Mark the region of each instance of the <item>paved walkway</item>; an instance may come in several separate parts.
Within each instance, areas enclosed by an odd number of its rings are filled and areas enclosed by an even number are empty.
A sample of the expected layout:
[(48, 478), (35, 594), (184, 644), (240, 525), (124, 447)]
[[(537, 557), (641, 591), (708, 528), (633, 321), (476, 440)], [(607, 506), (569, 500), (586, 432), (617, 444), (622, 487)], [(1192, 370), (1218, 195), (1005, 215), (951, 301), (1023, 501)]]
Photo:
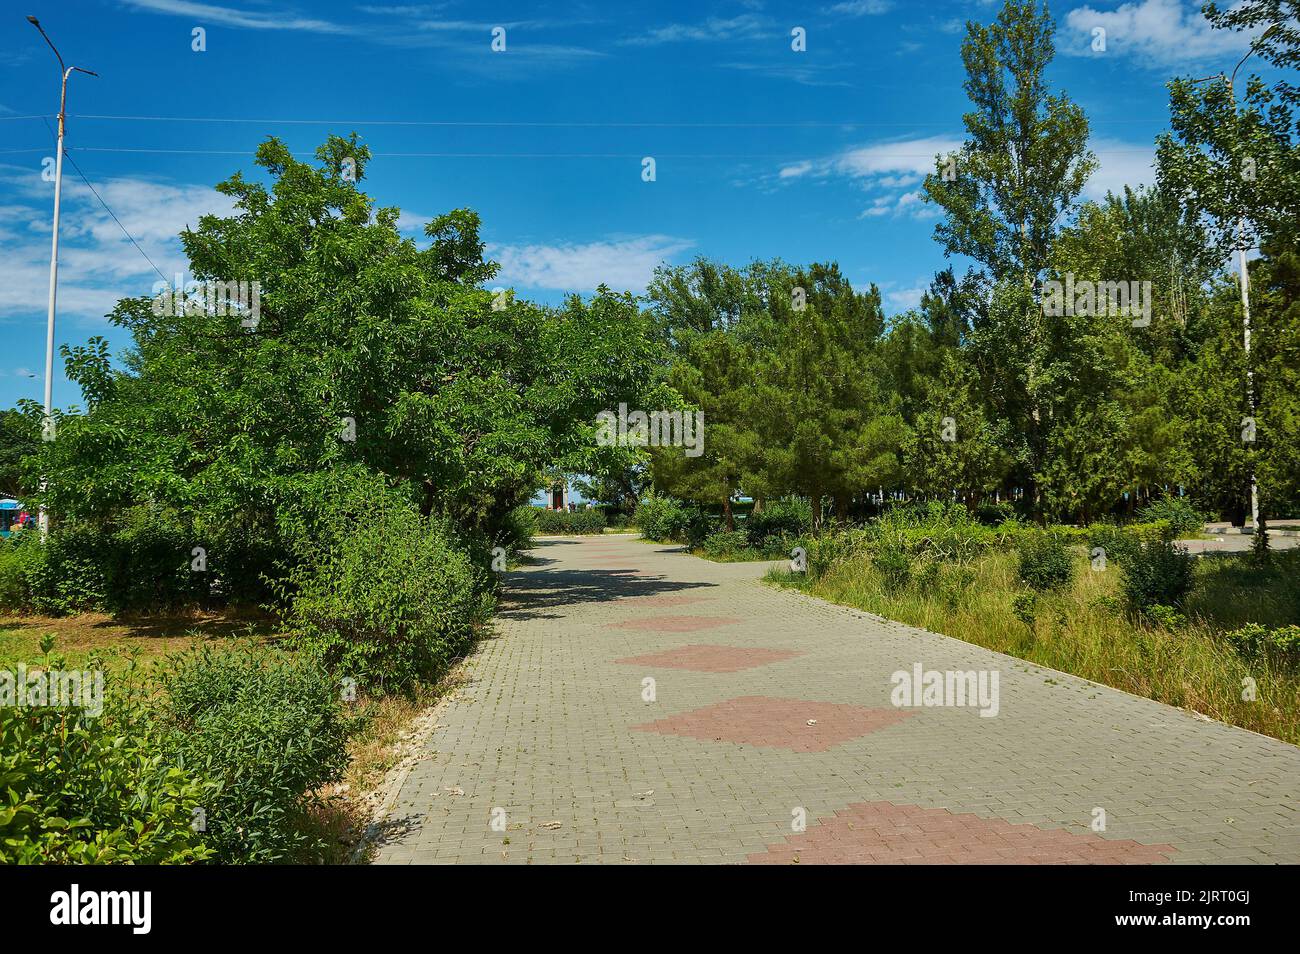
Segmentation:
[[(628, 536), (539, 540), (535, 565), (510, 575), (499, 631), (469, 662), (471, 679), (440, 712), (427, 757), (415, 765), (397, 793), (377, 860), (384, 863), (868, 862), (872, 863), (1023, 862), (1184, 863), (1300, 862), (1300, 749), (966, 644), (760, 583), (764, 564), (714, 564)], [(984, 717), (976, 705), (896, 707), (891, 673), (969, 671), (997, 681), (997, 715)]]

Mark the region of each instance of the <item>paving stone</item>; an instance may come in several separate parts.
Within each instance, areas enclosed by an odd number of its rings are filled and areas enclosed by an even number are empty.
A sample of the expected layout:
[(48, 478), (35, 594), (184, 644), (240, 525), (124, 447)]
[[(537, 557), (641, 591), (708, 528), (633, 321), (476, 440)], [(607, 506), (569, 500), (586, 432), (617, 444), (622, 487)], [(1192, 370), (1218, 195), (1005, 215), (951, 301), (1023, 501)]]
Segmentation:
[[(469, 663), (470, 680), (442, 708), (426, 754), (403, 781), (376, 860), (382, 863), (734, 863), (1107, 863), (1300, 862), (1300, 749), (956, 640), (760, 583), (768, 564), (716, 564), (629, 536), (538, 540), (538, 563), (508, 575), (495, 637), (483, 641)], [(893, 707), (891, 676), (917, 664), (938, 672), (999, 672), (1000, 702), (996, 717), (980, 717), (977, 707)], [(491, 831), (492, 808), (506, 809), (511, 831)], [(655, 678), (655, 702), (642, 699), (644, 676)], [(1091, 831), (1096, 808), (1105, 809), (1105, 831)], [(707, 629), (707, 644), (688, 636)], [(807, 830), (792, 829), (799, 813)]]

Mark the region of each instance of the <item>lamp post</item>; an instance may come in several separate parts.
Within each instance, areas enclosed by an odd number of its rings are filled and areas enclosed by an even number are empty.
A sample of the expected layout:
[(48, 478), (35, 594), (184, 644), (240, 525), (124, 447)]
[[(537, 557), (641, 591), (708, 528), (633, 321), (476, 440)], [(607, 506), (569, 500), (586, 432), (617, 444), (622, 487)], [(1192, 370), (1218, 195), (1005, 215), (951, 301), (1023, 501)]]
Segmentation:
[[(34, 16), (28, 16), (27, 20), (38, 30), (56, 56), (61, 70), (61, 89), (58, 122), (53, 221), (48, 303), (45, 365), (43, 438), (49, 439), (52, 432), (52, 385), (54, 350), (61, 184), (65, 129), (66, 97), (68, 79), (73, 71), (98, 76), (95, 72), (74, 66), (66, 66), (59, 52)], [(46, 505), (42, 500), (39, 511), (39, 526), (42, 543), (47, 538), (49, 517)], [(42, 480), (42, 492), (46, 486)]]
[[(1239, 220), (1238, 227), (1237, 255), (1240, 278), (1240, 291), (1243, 313), (1243, 342), (1246, 368), (1247, 406), (1253, 418), (1255, 404), (1254, 398), (1253, 371), (1251, 365), (1251, 328), (1248, 272), (1246, 250), (1246, 232), (1244, 220)], [(1235, 112), (1236, 104), (1234, 83), (1238, 70), (1255, 52), (1259, 44), (1274, 34), (1283, 25), (1279, 22), (1271, 24), (1253, 41), (1245, 54), (1236, 65), (1231, 74), (1220, 73), (1192, 81), (1196, 83), (1220, 80), (1226, 83)], [(1250, 486), (1251, 527), (1254, 534), (1259, 534), (1259, 513), (1257, 483), (1253, 450), (1248, 455)]]

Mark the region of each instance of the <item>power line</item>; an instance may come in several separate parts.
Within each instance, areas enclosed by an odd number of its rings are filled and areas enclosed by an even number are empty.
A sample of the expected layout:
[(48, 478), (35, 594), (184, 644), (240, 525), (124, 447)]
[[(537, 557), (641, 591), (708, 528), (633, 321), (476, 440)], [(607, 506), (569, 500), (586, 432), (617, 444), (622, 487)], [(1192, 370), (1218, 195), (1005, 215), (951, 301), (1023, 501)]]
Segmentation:
[[(889, 122), (850, 120), (838, 121), (766, 122), (711, 122), (533, 121), (485, 120), (467, 121), (445, 120), (356, 120), (278, 119), (229, 117), (150, 116), (132, 115), (76, 114), (72, 118), (90, 120), (243, 124), (360, 126), (365, 125), (431, 127), (529, 127), (552, 128), (844, 128), (950, 126), (952, 121), (911, 121)], [(1167, 122), (1165, 117), (1149, 119), (1135, 118), (1090, 120), (1091, 124)]]
[[(166, 277), (120, 221), (116, 215), (94, 186), (81, 170), (66, 148), (64, 148), (64, 155), (72, 165), (74, 169), (132, 244), (164, 282), (169, 281)], [(52, 137), (54, 137), (54, 131), (49, 128), (48, 119), (46, 125)]]

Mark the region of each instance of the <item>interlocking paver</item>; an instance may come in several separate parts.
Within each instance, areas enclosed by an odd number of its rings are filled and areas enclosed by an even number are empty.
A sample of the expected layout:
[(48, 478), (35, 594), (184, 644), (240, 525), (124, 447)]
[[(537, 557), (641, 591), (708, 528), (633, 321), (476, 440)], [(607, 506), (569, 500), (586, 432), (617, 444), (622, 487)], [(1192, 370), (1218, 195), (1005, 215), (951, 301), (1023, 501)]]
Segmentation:
[[(1300, 749), (966, 643), (762, 584), (763, 564), (714, 564), (627, 536), (539, 540), (536, 564), (509, 575), (497, 630), (465, 664), (469, 682), (442, 706), (426, 757), (411, 768), (395, 799), (376, 860), (385, 863), (626, 863), (743, 862), (980, 863), (1300, 862)], [(984, 718), (972, 707), (893, 708), (890, 676), (920, 663), (926, 671), (998, 671), (1001, 700), (997, 717)], [(707, 627), (709, 651), (797, 653), (747, 668), (676, 665), (701, 649), (684, 637), (701, 618), (721, 624)], [(799, 744), (829, 737), (838, 714), (887, 713), (895, 719), (822, 745)], [(494, 807), (504, 809), (507, 831), (494, 830)], [(1097, 808), (1105, 812), (1105, 831), (1091, 831)], [(643, 696), (646, 675), (655, 678), (654, 702)], [(806, 818), (806, 832), (791, 828), (798, 814)]]

